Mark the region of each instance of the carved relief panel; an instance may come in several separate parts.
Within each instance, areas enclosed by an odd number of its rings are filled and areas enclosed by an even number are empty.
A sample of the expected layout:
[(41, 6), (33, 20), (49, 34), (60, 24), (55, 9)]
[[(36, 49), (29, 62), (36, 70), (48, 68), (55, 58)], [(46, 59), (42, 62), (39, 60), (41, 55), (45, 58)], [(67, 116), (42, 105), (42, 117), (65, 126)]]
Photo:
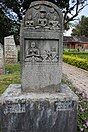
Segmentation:
[(53, 7), (45, 5), (41, 5), (43, 4), (39, 5), (38, 4), (32, 7), (27, 11), (25, 19), (24, 26), (29, 28), (32, 29), (39, 29), (41, 28), (51, 30), (59, 30), (61, 28), (60, 25), (60, 18), (58, 13)]
[(50, 64), (55, 63), (57, 63), (59, 58), (59, 51), (58, 40), (25, 40), (25, 52), (24, 50), (25, 54), (25, 62), (29, 62), (36, 63), (41, 62), (48, 63), (52, 63)]

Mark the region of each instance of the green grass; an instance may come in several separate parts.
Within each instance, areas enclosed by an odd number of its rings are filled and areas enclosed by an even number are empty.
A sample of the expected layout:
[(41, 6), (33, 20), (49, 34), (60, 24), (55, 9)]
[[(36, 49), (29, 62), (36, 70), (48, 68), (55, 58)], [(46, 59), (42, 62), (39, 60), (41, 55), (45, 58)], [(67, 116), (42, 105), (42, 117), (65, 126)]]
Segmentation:
[(9, 64), (11, 65), (6, 65), (5, 68), (6, 72), (10, 74), (0, 75), (0, 95), (3, 93), (10, 84), (19, 84), (20, 82), (20, 65), (18, 64), (12, 65), (14, 64)]
[(5, 66), (5, 70), (9, 72), (11, 74), (15, 74), (13, 73), (18, 74), (20, 73), (20, 64), (10, 64)]

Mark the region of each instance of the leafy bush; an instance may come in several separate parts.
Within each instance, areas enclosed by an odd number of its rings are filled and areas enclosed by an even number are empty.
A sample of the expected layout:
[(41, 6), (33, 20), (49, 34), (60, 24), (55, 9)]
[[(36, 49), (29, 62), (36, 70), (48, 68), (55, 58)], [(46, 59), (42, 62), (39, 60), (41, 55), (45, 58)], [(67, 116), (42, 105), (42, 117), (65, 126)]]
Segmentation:
[(85, 59), (77, 57), (67, 55), (63, 55), (63, 61), (67, 63), (75, 66), (83, 69), (88, 70), (88, 61)]
[(88, 52), (63, 52), (63, 54), (68, 55), (88, 55)]
[(81, 58), (87, 59), (88, 62), (88, 52), (63, 52), (64, 55), (68, 55)]

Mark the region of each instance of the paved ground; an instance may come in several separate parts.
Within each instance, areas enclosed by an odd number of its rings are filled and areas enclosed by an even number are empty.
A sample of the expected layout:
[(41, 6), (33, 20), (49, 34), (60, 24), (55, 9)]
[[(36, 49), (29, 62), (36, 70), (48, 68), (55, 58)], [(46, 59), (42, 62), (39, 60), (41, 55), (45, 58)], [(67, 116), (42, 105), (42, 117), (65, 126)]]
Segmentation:
[(81, 91), (87, 94), (88, 94), (88, 71), (78, 68), (74, 66), (70, 65), (66, 63), (63, 63), (63, 65), (62, 69), (64, 74), (68, 76), (67, 77), (72, 83), (72, 85)]

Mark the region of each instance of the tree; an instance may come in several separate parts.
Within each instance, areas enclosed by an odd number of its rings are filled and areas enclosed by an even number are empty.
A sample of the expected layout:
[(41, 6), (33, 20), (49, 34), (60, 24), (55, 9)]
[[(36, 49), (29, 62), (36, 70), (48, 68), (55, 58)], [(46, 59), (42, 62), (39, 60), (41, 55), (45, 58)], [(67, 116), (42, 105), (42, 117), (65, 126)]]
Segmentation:
[[(47, 0), (54, 3), (59, 7), (60, 7), (64, 15), (64, 22), (65, 28), (67, 24), (71, 21), (73, 21), (80, 11), (87, 5), (88, 5), (88, 0), (51, 0), (53, 1), (49, 0)], [(10, 18), (13, 19), (17, 17), (17, 21), (18, 20), (20, 21), (22, 18), (22, 16), (28, 8), (31, 2), (36, 0), (1, 0), (0, 5), (1, 8), (3, 12), (7, 14), (7, 16), (8, 14)]]
[(75, 27), (72, 31), (72, 35), (74, 36), (78, 35), (76, 36), (84, 36), (88, 37), (88, 17), (84, 16), (83, 17), (82, 15), (81, 20), (79, 20), (78, 24), (75, 25)]
[[(31, 2), (36, 1), (34, 0), (0, 0), (0, 13), (1, 11), (3, 15), (4, 14), (3, 18), (5, 16), (7, 20), (8, 17), (8, 24), (10, 23), (10, 26), (11, 26), (11, 22), (12, 23), (12, 27), (11, 27), (9, 27), (9, 25), (8, 27), (9, 29), (13, 27), (14, 23), (15, 24), (15, 28), (17, 29), (16, 27), (18, 27), (18, 31), (19, 31), (19, 28), (20, 22), (22, 19), (22, 17), (25, 13), (29, 6)], [(88, 0), (46, 0), (52, 2), (58, 6), (59, 7), (60, 7), (63, 13), (64, 21), (64, 26), (67, 31), (69, 28), (69, 22), (73, 21), (78, 14), (88, 3), (87, 4)], [(3, 26), (0, 27), (1, 28), (2, 28), (1, 30), (3, 31)], [(14, 29), (14, 33), (16, 31), (17, 33), (17, 30), (15, 30)], [(0, 19), (0, 23), (2, 20), (3, 19)], [(9, 30), (8, 32), (11, 31), (13, 30)]]
[(4, 44), (3, 43), (3, 39), (4, 37), (15, 33), (15, 35), (18, 29), (17, 25), (14, 21), (10, 20), (0, 9), (0, 43)]

